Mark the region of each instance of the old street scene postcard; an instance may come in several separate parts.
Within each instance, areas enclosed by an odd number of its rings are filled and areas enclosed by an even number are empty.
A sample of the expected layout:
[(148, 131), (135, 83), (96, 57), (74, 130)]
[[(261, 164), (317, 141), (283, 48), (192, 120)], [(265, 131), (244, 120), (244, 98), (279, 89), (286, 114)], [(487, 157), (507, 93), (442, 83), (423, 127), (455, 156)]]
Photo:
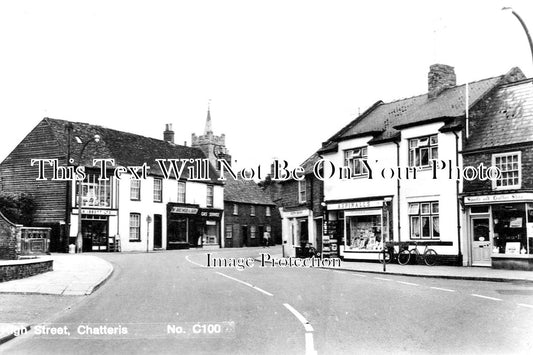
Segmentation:
[(533, 2), (522, 0), (423, 1), (271, 0), (125, 1), (22, 0), (0, 2), (0, 354), (533, 354), (533, 58)]

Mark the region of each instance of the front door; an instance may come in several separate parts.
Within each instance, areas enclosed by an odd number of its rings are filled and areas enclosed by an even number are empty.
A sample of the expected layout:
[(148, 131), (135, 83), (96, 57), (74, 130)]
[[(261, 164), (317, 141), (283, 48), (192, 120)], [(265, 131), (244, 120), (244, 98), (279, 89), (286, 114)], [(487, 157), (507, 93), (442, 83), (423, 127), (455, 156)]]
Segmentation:
[(491, 266), (491, 252), (492, 246), (490, 234), (490, 219), (487, 217), (472, 217), (471, 220), (472, 252), (472, 266)]
[(162, 215), (156, 214), (154, 214), (154, 248), (162, 248)]

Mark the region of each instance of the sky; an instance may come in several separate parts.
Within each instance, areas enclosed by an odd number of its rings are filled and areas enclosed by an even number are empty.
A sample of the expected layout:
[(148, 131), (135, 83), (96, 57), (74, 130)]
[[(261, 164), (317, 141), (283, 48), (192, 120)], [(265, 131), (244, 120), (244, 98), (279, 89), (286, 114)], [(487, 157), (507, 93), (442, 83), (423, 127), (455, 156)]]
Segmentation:
[(288, 0), (100, 1), (16, 1), (2, 0), (0, 6), (0, 161), (4, 159), (43, 117), (85, 122), (161, 139), (166, 122), (173, 124), (176, 144), (191, 143), (191, 133), (203, 134), (209, 100), (214, 134), (226, 134), (226, 144), (239, 168), (269, 164), (273, 158), (284, 159), (295, 167), (319, 149), (323, 142), (378, 100), (390, 101), (426, 93), (428, 67), (436, 62), (455, 66), (458, 84), (503, 74), (517, 65), (529, 77), (533, 76), (533, 59), (524, 30), (510, 11), (501, 11), (503, 6), (512, 6), (533, 32), (533, 1), (494, 0), (476, 1), (394, 1)]

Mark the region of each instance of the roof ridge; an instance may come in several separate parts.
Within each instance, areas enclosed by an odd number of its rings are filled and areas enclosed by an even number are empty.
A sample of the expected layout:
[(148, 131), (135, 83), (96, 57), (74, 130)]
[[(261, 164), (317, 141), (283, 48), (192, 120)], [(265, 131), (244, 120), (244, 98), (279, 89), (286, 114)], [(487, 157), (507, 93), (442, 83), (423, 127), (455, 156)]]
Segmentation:
[(120, 130), (106, 127), (101, 125), (93, 124), (85, 122), (80, 122), (72, 121), (68, 120), (45, 117), (44, 120), (51, 120), (63, 122), (68, 123), (85, 125), (90, 127), (117, 132), (123, 134), (127, 134), (132, 136), (141, 137), (147, 139), (153, 140), (158, 142), (162, 142), (174, 145), (174, 146), (192, 149), (199, 149), (194, 147), (168, 142), (162, 139), (146, 136), (139, 134)]
[[(428, 95), (428, 93), (424, 93), (424, 94), (415, 95), (403, 98), (398, 99), (388, 102), (384, 102), (384, 105), (393, 104), (402, 101), (404, 101)], [(503, 78), (506, 74), (502, 75), (501, 75), (482, 79), (469, 82), (468, 83), (469, 85), (482, 82), (491, 80), (499, 78), (499, 79)], [(453, 86), (442, 91), (444, 92), (452, 89), (456, 89), (462, 87), (466, 85), (466, 83), (461, 84)]]

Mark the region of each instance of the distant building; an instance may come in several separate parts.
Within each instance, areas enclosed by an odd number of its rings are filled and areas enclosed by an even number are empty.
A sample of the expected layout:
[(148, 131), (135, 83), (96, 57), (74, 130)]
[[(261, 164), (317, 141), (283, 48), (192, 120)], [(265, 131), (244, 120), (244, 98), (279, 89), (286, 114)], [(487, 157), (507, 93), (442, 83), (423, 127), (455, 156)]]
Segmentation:
[[(246, 180), (240, 176), (236, 179), (232, 178), (227, 172), (224, 189), (224, 230), (222, 247), (229, 247), (257, 246), (262, 245), (264, 236), (269, 235), (270, 244), (279, 243), (281, 235), (281, 225), (279, 213), (271, 199), (254, 181)], [(225, 144), (225, 134), (217, 136), (213, 134), (210, 110), (208, 108), (204, 134), (199, 136), (192, 134), (192, 147), (198, 148), (202, 150), (216, 169), (221, 170), (217, 159), (224, 159), (231, 167), (231, 156)]]
[[(205, 246), (220, 247), (223, 227), (223, 185), (217, 180), (212, 167), (204, 164), (204, 168), (211, 171), (211, 180), (202, 181), (190, 176), (187, 168), (180, 180), (173, 178), (165, 179), (156, 159), (184, 158), (199, 161), (206, 158), (203, 152), (199, 149), (174, 144), (172, 127), (168, 124), (164, 135), (166, 140), (160, 140), (89, 124), (44, 118), (17, 146), (0, 165), (0, 187), (2, 191), (32, 194), (38, 207), (33, 221), (35, 225), (52, 227), (51, 250), (64, 252), (77, 237), (80, 217), (83, 237), (83, 250), (90, 251), (118, 250), (117, 245), (123, 251), (144, 251)], [(79, 184), (71, 180), (55, 181), (51, 180), (53, 173), (49, 164), (45, 164), (45, 175), (47, 180), (38, 181), (39, 167), (30, 165), (32, 159), (57, 159), (60, 166), (66, 167), (69, 155), (71, 159), (71, 166), (84, 166), (86, 173), (85, 180)], [(125, 167), (141, 166), (145, 163), (150, 168), (145, 178), (136, 179), (130, 170), (124, 172), (120, 180), (113, 176), (114, 169), (120, 166)], [(110, 159), (114, 159), (114, 164), (109, 164), (107, 171), (110, 180), (100, 180), (100, 167), (93, 167), (93, 159)], [(92, 140), (96, 135), (100, 138), (98, 142)], [(81, 206), (77, 205), (81, 198)]]

